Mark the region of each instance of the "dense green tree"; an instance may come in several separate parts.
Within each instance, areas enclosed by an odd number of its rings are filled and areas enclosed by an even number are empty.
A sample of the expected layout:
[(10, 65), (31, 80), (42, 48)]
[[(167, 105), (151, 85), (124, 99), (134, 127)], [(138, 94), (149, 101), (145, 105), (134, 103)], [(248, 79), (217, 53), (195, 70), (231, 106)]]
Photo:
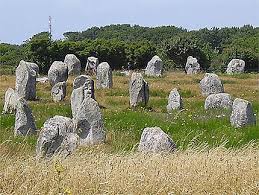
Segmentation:
[(180, 68), (184, 69), (188, 56), (192, 56), (198, 59), (199, 62), (202, 68), (205, 70), (208, 68), (209, 62), (207, 57), (205, 53), (202, 49), (202, 47), (196, 37), (192, 36), (185, 35), (183, 36), (177, 36), (171, 39), (167, 40), (163, 42), (161, 47), (162, 55), (165, 59), (170, 60), (170, 61), (175, 68)]
[(166, 69), (180, 68), (183, 69), (185, 65), (187, 57), (191, 55), (197, 58), (205, 71), (225, 71), (228, 62), (233, 58), (240, 58), (246, 61), (246, 71), (258, 71), (259, 62), (259, 29), (250, 25), (246, 25), (242, 27), (220, 28), (203, 29), (192, 31), (172, 26), (151, 27), (143, 27), (136, 25), (122, 24), (120, 25), (112, 25), (101, 27), (93, 27), (81, 32), (68, 32), (64, 33), (65, 40), (51, 40), (48, 32), (44, 32), (38, 33), (21, 45), (0, 44), (0, 58), (1, 66), (15, 67), (21, 59), (32, 61), (38, 64), (41, 72), (46, 73), (53, 61), (58, 60), (63, 61), (66, 54), (71, 53), (75, 54), (80, 60), (84, 69), (88, 57), (93, 56), (98, 57), (100, 62), (107, 61), (113, 69), (119, 69), (126, 66), (129, 62), (136, 68), (141, 69), (145, 67), (150, 59), (156, 54), (160, 56), (164, 62)]

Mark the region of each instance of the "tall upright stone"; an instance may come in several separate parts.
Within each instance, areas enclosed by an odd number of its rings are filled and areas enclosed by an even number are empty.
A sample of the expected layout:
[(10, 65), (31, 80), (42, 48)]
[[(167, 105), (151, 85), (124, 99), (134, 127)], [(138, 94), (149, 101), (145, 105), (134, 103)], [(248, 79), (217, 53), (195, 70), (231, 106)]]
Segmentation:
[(103, 62), (101, 63), (97, 66), (96, 79), (96, 85), (97, 89), (108, 88), (112, 88), (113, 83), (112, 78), (112, 71), (110, 66), (107, 62)]
[(141, 152), (147, 153), (149, 152), (156, 153), (167, 152), (172, 152), (176, 149), (176, 145), (174, 142), (161, 128), (157, 127), (152, 127), (150, 128), (148, 127), (143, 130), (143, 131), (140, 142), (138, 147), (138, 151)]
[(224, 92), (224, 88), (222, 83), (220, 79), (216, 74), (212, 73), (206, 73), (204, 77), (200, 82), (200, 88), (203, 96), (207, 96), (211, 94), (223, 93)]
[(145, 74), (148, 76), (153, 76), (158, 77), (162, 75), (163, 67), (163, 61), (158, 57), (160, 56), (155, 55), (157, 56), (155, 56), (149, 61), (145, 70)]
[(85, 69), (85, 72), (88, 74), (92, 74), (96, 73), (96, 70), (99, 64), (99, 62), (98, 58), (91, 56), (93, 57), (88, 57)]
[(21, 60), (18, 67), (16, 69), (16, 78), (15, 89), (20, 98), (21, 96), (27, 100), (32, 100), (36, 99), (36, 84), (37, 70), (35, 65), (34, 67), (34, 63), (29, 63), (22, 60)]
[(67, 65), (68, 69), (68, 75), (80, 75), (81, 71), (81, 63), (79, 59), (73, 54), (68, 54), (65, 56), (64, 63)]
[(230, 117), (230, 121), (232, 126), (237, 128), (249, 125), (255, 125), (256, 123), (256, 119), (254, 115), (251, 103), (249, 101), (238, 98), (236, 98), (233, 103), (232, 112)]
[(54, 61), (51, 66), (48, 72), (48, 79), (50, 83), (51, 86), (53, 86), (57, 83), (60, 82), (67, 81), (68, 77), (68, 68), (66, 64), (60, 61)]
[(240, 59), (233, 59), (229, 62), (226, 72), (227, 74), (242, 73), (244, 73), (245, 67), (245, 61), (244, 61)]
[(91, 78), (90, 76), (82, 75), (80, 75), (74, 79), (73, 86), (73, 90), (71, 96), (71, 107), (73, 118), (81, 105), (85, 98), (89, 97), (94, 99), (94, 82)]
[(16, 109), (17, 101), (19, 98), (18, 94), (11, 88), (8, 88), (5, 94), (5, 100), (3, 109), (2, 113), (5, 114), (9, 114), (7, 113), (11, 114), (14, 113)]
[(52, 88), (51, 91), (51, 95), (54, 102), (56, 102), (63, 101), (66, 96), (66, 89), (67, 85), (66, 82), (60, 82), (56, 83)]
[(170, 113), (173, 110), (181, 110), (183, 107), (183, 103), (182, 98), (177, 89), (175, 87), (170, 93), (168, 99), (167, 111)]
[(200, 72), (201, 71), (200, 64), (199, 64), (197, 59), (191, 56), (190, 55), (187, 59), (186, 66), (185, 65), (185, 70), (187, 74), (196, 74)]
[(33, 115), (32, 116), (32, 112), (24, 98), (19, 98), (17, 101), (16, 109), (15, 122), (14, 134), (16, 135), (20, 135), (24, 136), (29, 135), (36, 133), (36, 127)]
[(99, 109), (98, 103), (92, 98), (88, 97), (83, 100), (83, 101), (78, 109), (78, 110), (73, 118), (74, 126), (74, 132), (77, 133), (80, 139), (80, 145), (87, 145), (100, 144), (104, 142), (105, 140), (105, 135), (106, 137), (103, 120), (100, 108)]
[(149, 88), (148, 84), (143, 78), (142, 74), (140, 73), (132, 73), (130, 82), (129, 87), (130, 101), (130, 105), (131, 107), (135, 107), (140, 104), (144, 104), (145, 106), (148, 102), (149, 98)]

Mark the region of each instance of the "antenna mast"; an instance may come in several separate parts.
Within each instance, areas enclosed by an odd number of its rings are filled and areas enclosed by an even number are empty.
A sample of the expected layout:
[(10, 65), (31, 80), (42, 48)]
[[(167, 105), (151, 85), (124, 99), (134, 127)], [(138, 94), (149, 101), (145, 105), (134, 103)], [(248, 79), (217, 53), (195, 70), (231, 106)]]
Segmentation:
[(50, 15), (49, 17), (49, 35), (51, 40), (52, 38), (52, 26), (51, 21), (52, 19)]

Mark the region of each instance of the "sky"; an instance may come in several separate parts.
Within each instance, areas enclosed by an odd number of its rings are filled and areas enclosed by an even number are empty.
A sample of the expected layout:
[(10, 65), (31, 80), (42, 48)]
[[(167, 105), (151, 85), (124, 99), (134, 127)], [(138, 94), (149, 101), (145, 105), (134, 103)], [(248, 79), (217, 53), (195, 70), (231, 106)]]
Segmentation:
[(88, 0), (0, 0), (0, 42), (19, 44), (36, 34), (43, 31), (48, 31), (48, 17), (52, 16), (52, 32), (54, 39), (59, 39), (63, 38), (63, 33), (70, 31), (82, 31), (94, 26), (103, 26), (113, 24), (137, 24), (143, 26), (151, 26), (172, 25), (185, 28), (189, 30), (204, 28), (232, 26), (242, 26), (246, 24), (250, 24), (259, 28), (259, 0), (94, 0), (96, 1)]

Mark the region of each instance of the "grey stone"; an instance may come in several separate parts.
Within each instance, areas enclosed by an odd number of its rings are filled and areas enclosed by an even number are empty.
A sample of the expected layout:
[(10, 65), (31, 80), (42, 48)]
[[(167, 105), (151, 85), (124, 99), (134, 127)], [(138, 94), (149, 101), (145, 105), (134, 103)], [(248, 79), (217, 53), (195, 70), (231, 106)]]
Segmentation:
[(65, 137), (69, 133), (73, 133), (73, 120), (67, 117), (59, 116), (53, 116), (55, 117), (49, 119), (44, 123), (37, 141), (36, 151), (37, 157), (51, 157), (59, 152), (62, 144), (63, 143), (63, 145), (67, 145), (63, 142)]
[(143, 131), (140, 142), (138, 147), (138, 151), (141, 152), (151, 152), (155, 153), (166, 152), (172, 152), (176, 149), (176, 145), (174, 142), (161, 128), (157, 127), (148, 127), (143, 130)]
[(15, 89), (20, 98), (21, 96), (27, 100), (34, 100), (36, 97), (36, 83), (37, 71), (36, 73), (35, 68), (32, 64), (34, 63), (29, 63), (22, 60), (21, 60), (18, 67), (16, 69), (16, 78)]
[(145, 74), (148, 76), (154, 76), (158, 77), (162, 75), (163, 67), (163, 63), (161, 59), (157, 56), (154, 56), (148, 63), (146, 68), (145, 70)]
[(68, 77), (68, 68), (66, 64), (60, 61), (54, 61), (51, 66), (48, 72), (48, 78), (51, 86), (55, 86), (54, 85), (59, 82), (67, 81)]
[(19, 98), (18, 94), (11, 88), (8, 88), (5, 94), (5, 98), (4, 107), (2, 113), (4, 114), (8, 114), (8, 113), (10, 114), (14, 113), (16, 109), (17, 101)]
[(73, 84), (73, 89), (78, 89), (76, 88), (82, 87), (86, 85), (89, 90), (91, 90), (94, 95), (94, 82), (90, 76), (86, 75), (81, 75), (79, 76), (78, 76), (74, 79)]
[(170, 112), (173, 110), (177, 110), (176, 109), (178, 110), (183, 109), (183, 102), (181, 97), (177, 89), (175, 87), (170, 93), (168, 100), (167, 111)]
[(15, 123), (14, 134), (16, 135), (20, 135), (25, 136), (30, 135), (36, 133), (36, 127), (33, 115), (32, 116), (32, 112), (24, 98), (19, 98), (17, 101), (16, 108)]
[(237, 128), (242, 127), (248, 125), (255, 125), (256, 123), (256, 119), (254, 114), (253, 111), (251, 103), (249, 101), (238, 98), (236, 98), (233, 103), (232, 112), (230, 117), (230, 121), (232, 126)]
[(107, 62), (103, 62), (101, 63), (97, 66), (96, 79), (97, 79), (96, 81), (96, 85), (97, 89), (106, 88), (112, 88), (113, 83), (112, 78), (112, 71), (110, 66)]
[(64, 63), (67, 65), (68, 69), (68, 75), (80, 75), (81, 71), (81, 63), (79, 59), (73, 54), (68, 54), (65, 56)]
[(244, 61), (240, 59), (233, 59), (229, 62), (226, 72), (227, 74), (242, 73), (244, 73), (245, 67), (245, 61)]
[(131, 107), (135, 107), (140, 104), (144, 104), (145, 106), (148, 102), (149, 98), (149, 88), (148, 84), (143, 78), (142, 74), (140, 73), (132, 73), (129, 87), (130, 101), (130, 105)]
[(105, 131), (101, 111), (99, 107), (97, 102), (93, 99), (89, 97), (85, 98), (78, 109), (78, 110), (73, 118), (74, 126), (74, 132), (75, 132), (79, 135), (80, 139), (80, 145), (89, 145), (100, 144), (104, 142), (105, 140)]
[(199, 64), (197, 59), (191, 56), (190, 55), (187, 59), (186, 65), (185, 68), (187, 74), (196, 74), (200, 72), (201, 71), (200, 66), (200, 64)]
[(74, 79), (73, 86), (74, 89), (73, 90), (71, 96), (71, 108), (73, 117), (74, 117), (78, 109), (84, 100), (85, 98), (89, 97), (94, 99), (94, 82), (91, 78), (90, 76), (82, 75), (80, 75)]
[(206, 98), (204, 108), (207, 109), (223, 108), (226, 109), (232, 109), (233, 100), (232, 99), (231, 95), (227, 93), (219, 93), (217, 94), (212, 94), (210, 95)]
[(36, 78), (36, 82), (43, 83), (47, 83), (48, 81), (48, 77), (42, 77), (40, 78)]
[(53, 86), (51, 90), (51, 94), (52, 98), (54, 101), (55, 102), (63, 101), (66, 96), (66, 89), (67, 85), (66, 82), (59, 82), (57, 83)]
[(99, 62), (98, 58), (94, 57), (88, 57), (85, 69), (85, 71), (87, 74), (91, 74), (96, 73), (96, 70), (99, 64)]
[(222, 83), (221, 82), (221, 81), (217, 75), (213, 73), (206, 73), (204, 77), (200, 82), (200, 86), (201, 90), (203, 96), (207, 96), (211, 94), (223, 93), (224, 92), (224, 88)]
[(64, 137), (59, 149), (57, 152), (59, 156), (64, 158), (70, 155), (75, 151), (79, 144), (79, 136), (75, 133), (67, 133)]

